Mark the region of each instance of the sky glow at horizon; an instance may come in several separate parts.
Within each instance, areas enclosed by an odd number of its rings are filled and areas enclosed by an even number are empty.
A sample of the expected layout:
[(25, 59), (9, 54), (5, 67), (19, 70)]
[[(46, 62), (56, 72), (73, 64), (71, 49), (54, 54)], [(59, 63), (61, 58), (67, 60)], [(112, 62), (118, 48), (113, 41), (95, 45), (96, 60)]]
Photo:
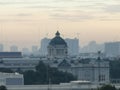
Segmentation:
[(80, 33), (80, 41), (81, 45), (84, 45), (93, 40), (97, 41), (98, 43), (102, 43), (106, 41), (120, 41), (120, 0), (91, 0), (0, 0), (0, 12), (1, 10), (0, 17), (0, 42), (6, 45), (17, 45), (21, 47), (31, 47), (31, 45), (39, 45), (40, 42), (39, 42), (42, 38), (47, 36), (51, 38), (54, 37), (54, 33), (58, 30), (59, 30), (64, 38), (70, 38), (77, 37), (77, 33)]

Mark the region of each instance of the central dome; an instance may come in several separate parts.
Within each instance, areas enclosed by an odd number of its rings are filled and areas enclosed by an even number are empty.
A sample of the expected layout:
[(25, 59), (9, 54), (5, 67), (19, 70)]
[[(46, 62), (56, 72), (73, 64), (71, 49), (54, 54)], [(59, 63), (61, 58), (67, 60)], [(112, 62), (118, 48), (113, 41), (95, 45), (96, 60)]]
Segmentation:
[(60, 34), (57, 30), (56, 36), (53, 38), (49, 44), (50, 45), (54, 46), (55, 45), (65, 45), (67, 48), (67, 43), (64, 41), (65, 40), (60, 37)]

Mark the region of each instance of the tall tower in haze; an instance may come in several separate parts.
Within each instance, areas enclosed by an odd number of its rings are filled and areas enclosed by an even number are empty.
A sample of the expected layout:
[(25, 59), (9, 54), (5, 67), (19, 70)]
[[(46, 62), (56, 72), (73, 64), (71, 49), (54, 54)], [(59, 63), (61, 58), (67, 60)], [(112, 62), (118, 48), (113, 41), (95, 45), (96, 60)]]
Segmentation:
[(70, 56), (73, 55), (78, 55), (79, 53), (79, 39), (76, 38), (72, 39), (69, 38), (65, 39), (65, 40), (68, 46), (68, 53)]
[(41, 43), (40, 50), (40, 54), (44, 56), (48, 55), (47, 54), (47, 46), (48, 46), (51, 39), (47, 38), (44, 38), (42, 39), (40, 45)]
[(0, 44), (0, 52), (3, 52), (4, 50), (3, 44)]
[(14, 45), (10, 47), (10, 51), (13, 52), (18, 52), (18, 47)]

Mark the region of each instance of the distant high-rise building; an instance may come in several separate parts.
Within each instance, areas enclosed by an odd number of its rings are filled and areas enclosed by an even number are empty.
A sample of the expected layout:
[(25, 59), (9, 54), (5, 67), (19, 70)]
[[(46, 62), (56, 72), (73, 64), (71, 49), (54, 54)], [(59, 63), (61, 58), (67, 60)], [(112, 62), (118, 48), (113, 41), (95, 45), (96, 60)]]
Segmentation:
[(48, 46), (51, 39), (47, 38), (43, 38), (41, 41), (41, 45), (40, 52), (41, 55), (47, 55), (47, 46)]
[(3, 44), (0, 44), (0, 52), (3, 52), (4, 50)]
[(83, 47), (82, 47), (80, 51), (82, 52), (80, 53), (95, 53), (99, 51), (103, 52), (104, 50), (104, 44), (99, 44), (95, 42), (97, 41), (93, 41), (89, 42), (89, 44)]
[(65, 40), (68, 46), (68, 54), (71, 55), (78, 55), (79, 53), (79, 39), (75, 38), (76, 39), (70, 39), (69, 38), (65, 39)]
[(13, 52), (18, 52), (18, 47), (14, 45), (10, 47), (10, 51)]
[(107, 42), (109, 43), (105, 43), (105, 51), (106, 57), (120, 57), (120, 42)]
[(36, 46), (32, 46), (32, 53), (38, 52), (38, 47)]
[(35, 56), (39, 56), (39, 53), (38, 46), (32, 46), (32, 55)]
[(25, 56), (29, 56), (30, 54), (30, 52), (28, 48), (23, 48), (22, 50), (22, 54)]

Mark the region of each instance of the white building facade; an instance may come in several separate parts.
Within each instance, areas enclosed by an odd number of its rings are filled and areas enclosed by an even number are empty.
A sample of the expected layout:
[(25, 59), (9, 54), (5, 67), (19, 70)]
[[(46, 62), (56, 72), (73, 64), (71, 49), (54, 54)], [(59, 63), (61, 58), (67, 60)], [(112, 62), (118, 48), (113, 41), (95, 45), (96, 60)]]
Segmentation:
[(14, 73), (1, 73), (0, 71), (0, 85), (24, 85), (24, 78), (22, 74)]
[(109, 72), (109, 63), (108, 61), (104, 61), (92, 60), (85, 62), (82, 60), (76, 60), (74, 61), (70, 59), (65, 59), (67, 60), (63, 59), (65, 60), (60, 59), (59, 61), (58, 59), (56, 63), (56, 60), (52, 63), (49, 64), (53, 67), (55, 67), (62, 71), (71, 73), (75, 76), (76, 76), (78, 80), (87, 81), (94, 82), (92, 83), (96, 83), (100, 84), (99, 83), (103, 84), (110, 83)]

